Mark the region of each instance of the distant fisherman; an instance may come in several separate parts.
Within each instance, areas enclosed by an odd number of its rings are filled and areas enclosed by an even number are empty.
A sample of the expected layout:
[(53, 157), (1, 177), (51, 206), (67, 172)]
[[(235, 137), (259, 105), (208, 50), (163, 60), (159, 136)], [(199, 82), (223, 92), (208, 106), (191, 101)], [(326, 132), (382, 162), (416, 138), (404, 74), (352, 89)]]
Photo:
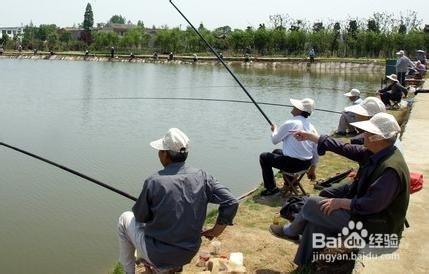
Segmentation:
[[(136, 248), (146, 264), (152, 267), (155, 272), (172, 273), (179, 271), (183, 265), (188, 264), (199, 250), (202, 236), (211, 239), (220, 235), (228, 225), (231, 225), (238, 208), (238, 202), (227, 188), (219, 183), (216, 179), (202, 170), (191, 167), (185, 164), (190, 148), (190, 143), (188, 138), (183, 132), (176, 128), (171, 128), (163, 138), (150, 143), (151, 146), (157, 150), (159, 159), (164, 168), (145, 180), (142, 191), (131, 212), (125, 212), (120, 216), (118, 227), (120, 250), (120, 262), (124, 267), (126, 273), (135, 273), (135, 260), (134, 253)], [(203, 225), (205, 221), (208, 203), (219, 204), (217, 221), (213, 228), (203, 231)]]
[[(405, 78), (409, 68), (415, 68), (415, 66), (413, 62), (406, 56), (404, 51), (402, 50), (401, 50), (396, 53), (398, 57), (398, 59), (396, 65), (396, 71), (397, 79), (401, 85), (405, 87)], [(386, 107), (387, 105), (385, 101)]]
[(110, 52), (111, 58), (114, 58), (115, 50), (115, 49), (112, 45)]
[[(348, 111), (345, 109), (342, 113), (342, 114), (339, 121), (338, 128), (336, 134), (339, 135), (346, 135), (347, 133), (347, 129), (349, 134), (353, 134), (357, 133), (354, 127), (353, 127), (349, 124), (357, 121), (355, 113)], [(352, 103), (353, 105), (357, 105), (361, 103), (363, 101), (360, 97), (360, 91), (357, 89), (353, 89), (349, 92), (344, 94)]]

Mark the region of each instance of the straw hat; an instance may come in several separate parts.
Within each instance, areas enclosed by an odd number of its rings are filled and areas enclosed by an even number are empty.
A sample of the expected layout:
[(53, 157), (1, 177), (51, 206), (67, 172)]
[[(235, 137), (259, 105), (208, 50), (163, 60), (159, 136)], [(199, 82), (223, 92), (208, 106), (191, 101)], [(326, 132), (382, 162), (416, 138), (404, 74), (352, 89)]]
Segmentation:
[(301, 100), (295, 99), (290, 99), (291, 104), (296, 108), (300, 110), (308, 113), (312, 113), (314, 109), (314, 100), (310, 98), (305, 98)]
[(358, 97), (360, 96), (360, 92), (359, 90), (354, 88), (355, 89), (353, 89), (349, 92), (344, 94), (344, 96), (351, 97)]
[(346, 112), (350, 112), (364, 116), (369, 117), (371, 117), (378, 113), (382, 112), (386, 112), (386, 109), (384, 103), (379, 99), (375, 97), (368, 97), (360, 103), (360, 104), (347, 107), (344, 109)]
[(386, 77), (391, 80), (397, 82), (398, 82), (397, 75), (396, 74), (392, 74), (388, 76), (386, 76)]
[(358, 122), (351, 123), (351, 125), (367, 132), (369, 132), (379, 136), (383, 139), (387, 139), (392, 137), (401, 131), (400, 127), (393, 115), (386, 113), (376, 113), (371, 119), (366, 121)]

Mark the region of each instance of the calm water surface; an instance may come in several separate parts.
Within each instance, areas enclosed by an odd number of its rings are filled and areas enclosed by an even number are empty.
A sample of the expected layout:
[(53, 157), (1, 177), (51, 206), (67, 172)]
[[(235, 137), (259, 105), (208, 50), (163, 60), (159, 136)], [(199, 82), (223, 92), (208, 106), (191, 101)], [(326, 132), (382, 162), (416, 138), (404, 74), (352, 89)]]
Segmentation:
[[(269, 126), (253, 105), (219, 102), (155, 100), (108, 100), (100, 98), (143, 97), (198, 97), (243, 100), (249, 100), (223, 68), (214, 66), (106, 63), (17, 60), (0, 59), (0, 140), (27, 150), (67, 166), (138, 196), (144, 178), (161, 168), (156, 152), (149, 147), (149, 142), (162, 136), (171, 127), (181, 128), (191, 138), (192, 148), (188, 162), (211, 173), (238, 195), (255, 186), (261, 179), (258, 156), (261, 152), (275, 149), (271, 143)], [(53, 167), (0, 146), (0, 273), (108, 273), (117, 258), (116, 221), (122, 211), (130, 209), (132, 201)], [(253, 69), (236, 67), (235, 71), (257, 101), (289, 104), (289, 98), (313, 97), (316, 101), (316, 107), (341, 111), (348, 103), (343, 93), (354, 87), (369, 93), (378, 88), (380, 75), (344, 74)], [(310, 117), (320, 133), (329, 133), (336, 127), (339, 115), (317, 111)], [(271, 120), (279, 125), (289, 117), (290, 107), (261, 106)]]

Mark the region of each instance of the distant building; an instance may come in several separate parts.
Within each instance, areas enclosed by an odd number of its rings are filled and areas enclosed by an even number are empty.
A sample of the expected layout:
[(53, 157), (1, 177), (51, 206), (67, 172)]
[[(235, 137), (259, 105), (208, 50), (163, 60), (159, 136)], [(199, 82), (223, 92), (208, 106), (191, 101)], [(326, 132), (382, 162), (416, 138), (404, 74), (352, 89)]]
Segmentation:
[(84, 31), (84, 29), (82, 28), (69, 27), (65, 27), (65, 28), (60, 29), (60, 32), (70, 33), (72, 39), (79, 40), (82, 38), (82, 34)]
[(136, 25), (132, 24), (123, 24), (110, 23), (103, 25), (101, 29), (97, 30), (100, 32), (114, 32), (120, 36), (124, 36), (126, 32), (132, 29), (137, 27)]
[(24, 27), (0, 27), (0, 38), (2, 38), (6, 33), (9, 38), (13, 39), (14, 37), (18, 37), (18, 39), (22, 39), (24, 32)]

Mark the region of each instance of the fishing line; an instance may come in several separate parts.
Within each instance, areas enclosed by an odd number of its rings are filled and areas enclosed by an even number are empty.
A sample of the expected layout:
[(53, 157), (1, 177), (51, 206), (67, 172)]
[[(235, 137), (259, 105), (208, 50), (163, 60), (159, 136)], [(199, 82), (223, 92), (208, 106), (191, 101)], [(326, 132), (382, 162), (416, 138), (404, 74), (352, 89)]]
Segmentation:
[(49, 164), (73, 174), (85, 179), (100, 186), (110, 190), (121, 195), (134, 201), (137, 201), (137, 198), (129, 194), (109, 185), (102, 182), (98, 180), (92, 178), (86, 175), (74, 170), (54, 162), (37, 155), (34, 154), (13, 146), (7, 144), (2, 142), (0, 142), (0, 146), (3, 146), (16, 151)]
[[(254, 102), (249, 101), (230, 99), (226, 99), (204, 98), (181, 97), (180, 97), (101, 97), (97, 98), (94, 98), (90, 100), (170, 100), (193, 101), (202, 101), (219, 102), (240, 103), (251, 104)], [(294, 106), (293, 105), (276, 103), (260, 102), (255, 102), (261, 105), (275, 106), (284, 107), (288, 107), (293, 108)], [(333, 113), (337, 114), (341, 114), (343, 112), (336, 111), (317, 108), (315, 108), (315, 110), (323, 112)]]

